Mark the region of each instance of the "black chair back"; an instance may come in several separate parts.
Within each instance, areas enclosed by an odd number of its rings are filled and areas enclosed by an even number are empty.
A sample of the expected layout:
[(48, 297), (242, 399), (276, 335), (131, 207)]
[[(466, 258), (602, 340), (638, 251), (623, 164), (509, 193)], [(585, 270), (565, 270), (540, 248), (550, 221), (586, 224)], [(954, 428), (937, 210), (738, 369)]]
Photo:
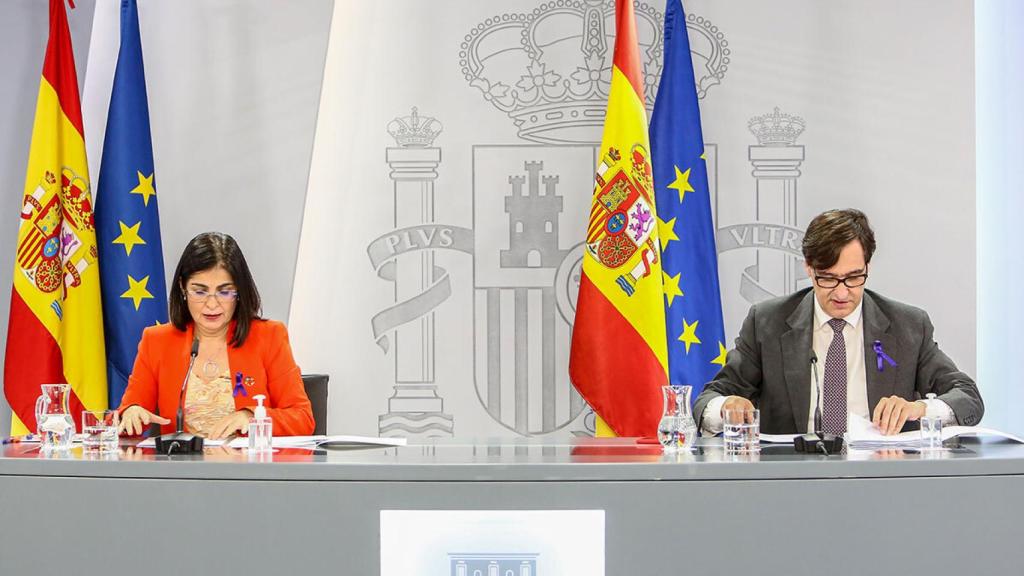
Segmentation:
[(325, 435), (327, 430), (328, 383), (329, 375), (325, 374), (303, 374), (302, 379), (306, 393), (311, 403), (314, 420), (315, 422), (314, 435)]

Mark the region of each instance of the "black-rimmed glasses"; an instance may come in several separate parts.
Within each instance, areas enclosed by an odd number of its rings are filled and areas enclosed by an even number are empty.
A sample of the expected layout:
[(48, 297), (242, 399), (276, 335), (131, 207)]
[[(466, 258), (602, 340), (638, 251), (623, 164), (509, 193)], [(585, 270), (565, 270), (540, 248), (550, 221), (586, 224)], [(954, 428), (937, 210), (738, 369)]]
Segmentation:
[(814, 276), (815, 282), (819, 287), (827, 289), (835, 288), (841, 283), (849, 288), (853, 288), (863, 286), (866, 282), (868, 274), (864, 273), (849, 276), (842, 278), (827, 276)]

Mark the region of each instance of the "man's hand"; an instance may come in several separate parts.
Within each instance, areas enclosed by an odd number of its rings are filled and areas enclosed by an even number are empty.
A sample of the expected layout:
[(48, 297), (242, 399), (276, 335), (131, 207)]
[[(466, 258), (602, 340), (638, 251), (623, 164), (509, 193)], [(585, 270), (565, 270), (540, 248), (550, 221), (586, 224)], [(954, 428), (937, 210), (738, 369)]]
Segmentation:
[(169, 419), (163, 418), (152, 413), (138, 405), (132, 405), (124, 410), (120, 416), (119, 433), (123, 433), (129, 436), (136, 436), (142, 434), (150, 424), (155, 423), (163, 425), (171, 423)]
[(891, 435), (899, 433), (906, 421), (916, 421), (925, 415), (926, 405), (922, 402), (910, 402), (900, 397), (894, 395), (880, 399), (873, 413), (872, 423), (885, 435)]
[(726, 411), (729, 410), (735, 411), (734, 414), (742, 414), (742, 420), (738, 420), (738, 416), (735, 415), (732, 422), (726, 421), (727, 425), (728, 423), (737, 424), (750, 421), (752, 417), (752, 413), (755, 408), (753, 404), (748, 399), (738, 396), (728, 396), (721, 407), (721, 415), (724, 421), (726, 415)]

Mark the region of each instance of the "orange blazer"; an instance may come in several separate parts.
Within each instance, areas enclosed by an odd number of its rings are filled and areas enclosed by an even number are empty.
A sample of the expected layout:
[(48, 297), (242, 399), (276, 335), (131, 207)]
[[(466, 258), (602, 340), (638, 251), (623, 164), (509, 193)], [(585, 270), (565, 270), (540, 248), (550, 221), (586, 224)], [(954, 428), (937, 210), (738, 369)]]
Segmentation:
[[(314, 426), (311, 404), (305, 392), (300, 371), (294, 360), (285, 326), (280, 322), (256, 319), (252, 322), (246, 342), (239, 348), (229, 346), (227, 351), (232, 383), (237, 372), (241, 372), (244, 378), (252, 378), (252, 386), (245, 386), (246, 395), (238, 394), (234, 396), (236, 410), (254, 407), (256, 403), (252, 396), (264, 394), (268, 415), (273, 421), (274, 436), (313, 434)], [(186, 375), (193, 336), (193, 324), (182, 331), (169, 324), (145, 328), (141, 339), (132, 373), (129, 378), (119, 411), (136, 404), (173, 421), (161, 428), (165, 434), (176, 430), (175, 422), (182, 383)], [(227, 334), (233, 334), (234, 325), (233, 321)]]

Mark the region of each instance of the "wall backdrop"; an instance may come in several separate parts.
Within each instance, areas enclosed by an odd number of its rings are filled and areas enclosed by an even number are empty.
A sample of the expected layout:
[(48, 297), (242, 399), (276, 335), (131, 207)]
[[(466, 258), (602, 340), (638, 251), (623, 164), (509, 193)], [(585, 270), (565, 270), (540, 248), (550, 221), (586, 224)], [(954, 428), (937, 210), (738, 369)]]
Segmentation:
[[(331, 433), (481, 436), (534, 435), (558, 438), (588, 431), (587, 409), (567, 384), (566, 363), (578, 265), (615, 31), (610, 0), (319, 2), (140, 2), (165, 256), (169, 276), (185, 242), (201, 230), (222, 229), (240, 240), (263, 294), (266, 316), (288, 321), (296, 356), (304, 371), (331, 374)], [(805, 0), (688, 0), (686, 4), (715, 201), (727, 338), (731, 342), (750, 303), (805, 287), (798, 256), (802, 231), (811, 217), (826, 208), (856, 206), (870, 215), (880, 245), (871, 266), (870, 288), (929, 310), (940, 346), (979, 381), (990, 407), (986, 424), (1014, 429), (1013, 405), (1024, 407), (1018, 387), (992, 367), (1024, 350), (1009, 334), (1006, 310), (979, 292), (996, 293), (1015, 261), (1012, 192), (1024, 122), (1007, 103), (1020, 89), (1021, 57), (1006, 43), (1008, 20), (1024, 21), (1011, 2), (992, 2), (977, 11), (970, 0), (828, 3)], [(46, 31), (46, 4), (30, 0), (0, 4), (0, 66), (8, 85), (0, 94), (0, 176), (10, 190), (0, 204), (0, 280), (0, 334), (5, 333), (19, 204)], [(118, 1), (96, 0), (70, 12), (93, 179), (96, 183), (118, 31)], [(650, 107), (660, 66), (661, 1), (636, 3)], [(513, 242), (515, 218), (543, 219), (546, 232)], [(8, 427), (9, 410), (0, 401), (0, 430)], [(980, 112), (984, 97), (988, 110), (1007, 110), (991, 119)]]
[[(385, 3), (336, 3), (290, 314), (294, 347), (304, 362), (332, 375), (331, 425), (360, 433), (467, 437), (511, 435), (560, 436), (588, 432), (587, 410), (567, 380), (567, 360), (580, 258), (612, 57), (613, 2), (604, 0), (478, 2), (405, 0)], [(975, 369), (974, 87), (974, 31), (972, 2), (872, 1), (828, 4), (811, 0), (690, 1), (686, 5), (715, 207), (727, 340), (731, 342), (750, 304), (807, 286), (799, 255), (802, 231), (812, 216), (827, 208), (855, 206), (870, 214), (880, 247), (871, 265), (871, 288), (930, 310), (941, 346), (971, 374)], [(662, 2), (636, 2), (648, 105), (652, 104), (661, 63)], [(545, 221), (543, 232), (519, 234), (518, 220)], [(935, 291), (934, 271), (948, 270), (951, 261), (956, 267)], [(353, 89), (353, 83), (371, 80), (370, 89)]]

